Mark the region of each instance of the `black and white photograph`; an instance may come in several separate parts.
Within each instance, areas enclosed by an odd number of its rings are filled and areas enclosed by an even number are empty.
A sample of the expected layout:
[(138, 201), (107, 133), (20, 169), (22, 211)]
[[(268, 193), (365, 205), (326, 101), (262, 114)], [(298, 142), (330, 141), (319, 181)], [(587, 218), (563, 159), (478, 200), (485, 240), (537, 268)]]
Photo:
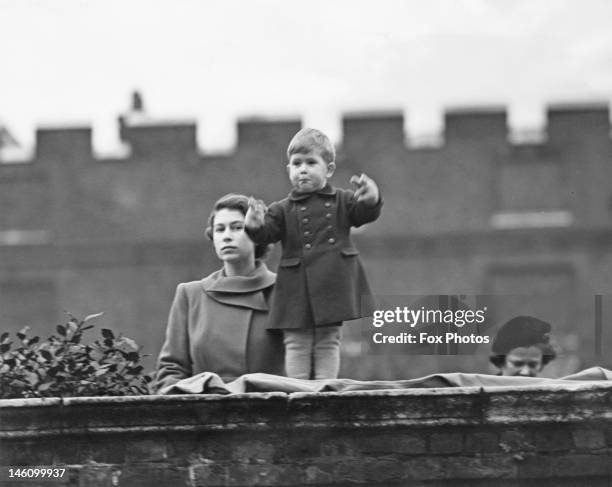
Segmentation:
[(0, 40), (3, 70), (0, 79), (0, 486), (224, 486), (608, 487), (612, 485), (612, 71), (612, 2), (599, 0), (0, 0)]

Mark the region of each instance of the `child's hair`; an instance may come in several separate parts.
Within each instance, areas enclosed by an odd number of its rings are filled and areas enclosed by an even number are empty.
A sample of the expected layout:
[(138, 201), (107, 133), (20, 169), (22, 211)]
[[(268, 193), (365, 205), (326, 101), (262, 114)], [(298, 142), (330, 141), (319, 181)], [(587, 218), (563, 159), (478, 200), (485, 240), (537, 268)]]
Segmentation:
[[(240, 194), (229, 193), (218, 199), (215, 203), (208, 219), (208, 224), (205, 233), (206, 237), (213, 241), (213, 233), (214, 219), (216, 212), (222, 209), (238, 210), (244, 215), (246, 215), (249, 205), (249, 199), (247, 196)], [(271, 248), (271, 245), (265, 244), (255, 244), (254, 253), (255, 260), (262, 260), (266, 258)]]
[(334, 162), (336, 156), (334, 146), (328, 137), (322, 132), (316, 129), (308, 128), (303, 128), (295, 134), (289, 144), (287, 151), (287, 157), (290, 158), (292, 154), (309, 152), (314, 150), (318, 151), (320, 155), (327, 163)]

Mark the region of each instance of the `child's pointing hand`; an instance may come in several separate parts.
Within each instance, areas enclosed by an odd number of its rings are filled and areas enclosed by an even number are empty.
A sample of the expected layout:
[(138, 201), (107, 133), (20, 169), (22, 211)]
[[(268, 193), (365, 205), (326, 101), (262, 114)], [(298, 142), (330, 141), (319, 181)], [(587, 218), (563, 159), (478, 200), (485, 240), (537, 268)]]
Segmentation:
[(378, 187), (374, 180), (363, 173), (359, 176), (353, 175), (350, 179), (351, 185), (352, 183), (355, 189), (354, 197), (358, 202), (362, 202), (369, 206), (375, 206), (379, 201), (380, 195)]

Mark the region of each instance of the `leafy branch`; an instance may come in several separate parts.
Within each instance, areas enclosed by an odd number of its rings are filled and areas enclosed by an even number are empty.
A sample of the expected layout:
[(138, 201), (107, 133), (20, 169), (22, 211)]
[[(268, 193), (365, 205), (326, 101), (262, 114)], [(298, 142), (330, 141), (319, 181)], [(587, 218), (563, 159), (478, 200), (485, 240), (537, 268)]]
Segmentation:
[(17, 341), (11, 341), (8, 331), (0, 335), (0, 398), (60, 397), (73, 396), (115, 396), (148, 394), (151, 376), (143, 372), (143, 366), (139, 364), (143, 356), (139, 346), (131, 339), (120, 335), (116, 336), (110, 329), (101, 329), (101, 338), (88, 345), (81, 343), (83, 332), (94, 327), (88, 322), (102, 315), (102, 313), (87, 316), (83, 319), (79, 319), (68, 313), (69, 321), (56, 327), (56, 333), (43, 342), (37, 335), (31, 338), (27, 336), (28, 326), (16, 333)]

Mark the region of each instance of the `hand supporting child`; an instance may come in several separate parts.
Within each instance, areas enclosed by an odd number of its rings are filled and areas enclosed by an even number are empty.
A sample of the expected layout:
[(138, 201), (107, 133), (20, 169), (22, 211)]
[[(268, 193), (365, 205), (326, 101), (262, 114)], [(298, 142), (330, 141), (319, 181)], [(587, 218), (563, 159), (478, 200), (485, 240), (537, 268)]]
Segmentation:
[(364, 173), (359, 176), (354, 175), (349, 179), (355, 190), (354, 197), (357, 202), (362, 202), (368, 206), (374, 206), (379, 202), (380, 194), (378, 187), (374, 180), (373, 180)]

